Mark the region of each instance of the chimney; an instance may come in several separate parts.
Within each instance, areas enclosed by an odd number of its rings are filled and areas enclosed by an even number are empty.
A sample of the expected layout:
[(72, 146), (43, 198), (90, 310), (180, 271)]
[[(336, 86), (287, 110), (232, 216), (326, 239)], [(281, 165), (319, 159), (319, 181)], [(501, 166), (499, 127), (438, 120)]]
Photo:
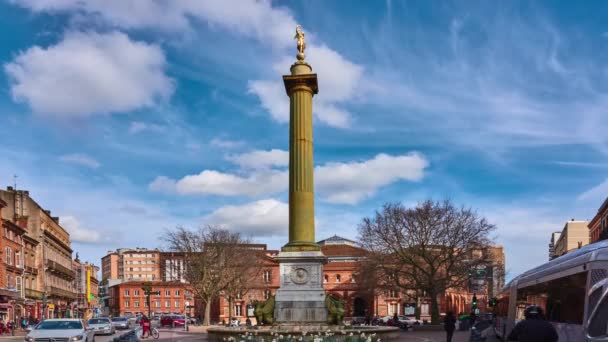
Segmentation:
[(14, 191), (13, 187), (11, 186), (7, 186), (7, 191)]
[(51, 219), (57, 223), (58, 225), (59, 223), (59, 217), (51, 217)]
[(44, 210), (44, 211), (49, 217), (51, 215), (51, 211), (49, 210)]

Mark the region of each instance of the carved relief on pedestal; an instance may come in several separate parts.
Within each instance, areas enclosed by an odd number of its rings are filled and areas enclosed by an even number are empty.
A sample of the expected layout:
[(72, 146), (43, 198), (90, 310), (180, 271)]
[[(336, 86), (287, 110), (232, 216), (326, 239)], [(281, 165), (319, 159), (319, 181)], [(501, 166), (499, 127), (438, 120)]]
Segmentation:
[(290, 278), (292, 282), (298, 285), (302, 285), (307, 283), (309, 280), (309, 274), (307, 270), (303, 268), (299, 267), (297, 268), (292, 268), (292, 270), (290, 274)]

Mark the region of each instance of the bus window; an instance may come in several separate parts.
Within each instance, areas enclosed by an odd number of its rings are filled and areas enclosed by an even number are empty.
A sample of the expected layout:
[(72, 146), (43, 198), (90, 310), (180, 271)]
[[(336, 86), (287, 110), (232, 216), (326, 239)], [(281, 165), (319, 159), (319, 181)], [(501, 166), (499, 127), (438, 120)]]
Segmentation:
[(525, 305), (535, 304), (542, 308), (548, 320), (553, 322), (573, 324), (582, 324), (584, 315), (584, 303), (587, 272), (582, 272), (524, 288), (518, 289), (517, 296), (518, 303), (525, 303)]
[(591, 320), (588, 329), (588, 333), (590, 337), (604, 337), (608, 336), (608, 296), (605, 296)]

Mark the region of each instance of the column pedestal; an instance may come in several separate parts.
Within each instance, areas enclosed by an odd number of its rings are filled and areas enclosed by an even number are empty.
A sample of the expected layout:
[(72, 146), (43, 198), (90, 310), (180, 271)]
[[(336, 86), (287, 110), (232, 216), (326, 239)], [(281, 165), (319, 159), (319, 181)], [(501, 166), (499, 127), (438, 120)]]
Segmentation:
[(280, 288), (277, 290), (275, 298), (275, 310), (274, 314), (275, 320), (279, 323), (299, 324), (300, 323), (313, 323), (322, 324), (327, 322), (327, 309), (325, 305), (325, 292), (323, 288), (323, 265), (327, 259), (320, 251), (298, 252), (283, 252), (279, 253), (277, 259), (280, 264)]

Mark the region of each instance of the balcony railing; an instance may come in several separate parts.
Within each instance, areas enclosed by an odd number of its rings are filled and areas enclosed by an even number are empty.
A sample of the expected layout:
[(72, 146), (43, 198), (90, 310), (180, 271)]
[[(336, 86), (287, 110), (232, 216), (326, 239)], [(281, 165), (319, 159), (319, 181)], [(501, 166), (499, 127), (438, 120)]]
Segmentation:
[(26, 266), (25, 268), (25, 272), (30, 274), (37, 275), (38, 273), (38, 272), (37, 268), (31, 267), (33, 266)]
[(55, 287), (53, 286), (48, 287), (50, 288), (49, 294), (52, 296), (59, 297), (74, 299), (78, 296), (73, 292)]
[(43, 292), (28, 288), (25, 288), (25, 294), (26, 298), (35, 299), (43, 299)]
[(71, 280), (73, 280), (75, 276), (75, 272), (71, 269), (51, 260), (47, 260), (47, 266), (49, 271), (52, 272), (56, 273), (61, 276), (63, 276)]

